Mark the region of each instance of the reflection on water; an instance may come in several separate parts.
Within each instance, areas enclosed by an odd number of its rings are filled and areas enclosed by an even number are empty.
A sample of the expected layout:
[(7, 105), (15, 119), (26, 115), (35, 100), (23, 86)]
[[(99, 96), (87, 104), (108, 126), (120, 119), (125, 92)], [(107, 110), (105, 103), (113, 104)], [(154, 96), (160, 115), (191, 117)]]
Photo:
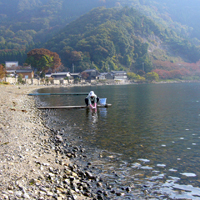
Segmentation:
[(100, 114), (100, 115), (102, 118), (106, 118), (107, 116), (107, 108), (100, 108), (98, 109)]
[(86, 109), (86, 117), (88, 120), (89, 123), (90, 121), (92, 125), (95, 126), (95, 125), (98, 121), (98, 118), (97, 109)]
[[(88, 109), (70, 110), (56, 110), (53, 116), (55, 121), (52, 126), (59, 128), (68, 126), (73, 133), (74, 138), (82, 138), (81, 144), (87, 146), (88, 152), (90, 152), (92, 161), (110, 183), (122, 185), (134, 185), (134, 192), (138, 186), (145, 185), (152, 190), (162, 193), (173, 199), (196, 199), (200, 198), (199, 184), (200, 144), (200, 127), (199, 123), (200, 117), (200, 83), (195, 83), (185, 84), (136, 85), (114, 86), (61, 88), (40, 90), (40, 92), (64, 93), (65, 92), (88, 92), (92, 89), (100, 97), (107, 98), (107, 103), (111, 103), (113, 107), (105, 108), (98, 108), (97, 111)], [(59, 96), (45, 97), (40, 97), (42, 104), (59, 105), (80, 105), (84, 104), (84, 96)]]
[(92, 126), (96, 126), (95, 125), (98, 121), (99, 116), (102, 120), (102, 118), (106, 118), (107, 116), (107, 108), (99, 108), (97, 109), (86, 109), (86, 118), (88, 121), (89, 124), (90, 122)]

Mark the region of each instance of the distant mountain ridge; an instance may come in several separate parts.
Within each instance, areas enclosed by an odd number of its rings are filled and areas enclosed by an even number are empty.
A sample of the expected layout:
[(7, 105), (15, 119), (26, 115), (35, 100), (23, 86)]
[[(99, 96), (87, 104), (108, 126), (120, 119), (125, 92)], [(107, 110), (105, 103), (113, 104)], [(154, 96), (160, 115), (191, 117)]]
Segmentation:
[[(82, 59), (78, 65), (83, 64), (83, 68), (91, 66), (98, 67), (102, 70), (107, 70), (108, 66), (115, 68), (126, 68), (129, 70), (136, 69), (144, 63), (146, 64), (146, 69), (151, 69), (151, 62), (155, 60), (162, 61), (168, 61), (172, 63), (177, 62), (187, 62), (196, 63), (199, 59), (199, 34), (200, 23), (198, 11), (200, 4), (197, 0), (190, 2), (186, 0), (167, 1), (163, 0), (75, 0), (69, 0), (65, 1), (61, 0), (8, 0), (6, 1), (0, 0), (0, 64), (7, 60), (18, 60), (21, 64), (25, 61), (27, 52), (34, 48), (43, 48), (45, 42), (49, 41), (46, 45), (49, 49), (58, 51), (63, 59), (64, 64), (70, 68), (71, 64), (78, 58)], [(118, 38), (127, 38), (127, 41), (120, 42), (122, 45), (127, 44), (138, 50), (144, 46), (145, 51), (137, 57), (135, 53), (131, 54), (130, 51), (126, 56), (118, 53), (119, 45), (111, 40), (106, 40), (107, 44), (102, 44), (96, 49), (101, 50), (102, 58), (102, 63), (100, 63), (94, 53), (89, 53), (90, 56), (86, 55), (88, 51), (81, 49), (80, 44), (83, 44), (83, 40), (75, 45), (71, 44), (56, 50), (57, 43), (54, 47), (50, 45), (51, 41), (55, 42), (58, 37), (62, 38), (60, 34), (64, 33), (65, 27), (70, 28), (71, 35), (81, 34), (83, 38), (92, 37), (98, 38), (95, 30), (91, 30), (90, 24), (83, 20), (87, 17), (90, 10), (97, 7), (104, 6), (108, 8), (116, 7), (119, 9), (127, 5), (133, 7), (138, 10), (139, 15), (146, 20), (139, 12), (151, 18), (142, 28), (152, 30), (147, 23), (154, 24), (159, 34), (152, 32), (145, 35), (140, 33), (142, 27), (138, 27), (138, 33), (135, 26), (134, 31), (131, 35), (127, 27), (123, 29), (119, 28), (120, 19), (114, 24), (119, 30), (118, 34), (123, 34)], [(112, 41), (114, 46), (111, 50), (111, 55), (113, 51), (116, 59), (111, 56), (102, 56), (109, 50), (101, 47), (107, 46), (111, 47)], [(101, 27), (106, 30), (109, 25), (105, 21), (96, 27), (96, 31), (101, 31)], [(66, 62), (64, 54), (68, 51), (67, 57), (71, 57), (70, 53), (74, 51), (74, 57), (70, 62)], [(63, 46), (69, 42), (65, 39), (61, 39)], [(85, 15), (82, 19), (84, 23), (79, 23), (81, 15)], [(74, 28), (78, 22), (79, 26), (84, 28)], [(66, 31), (64, 37), (70, 33)], [(133, 40), (134, 45), (131, 44), (130, 40)], [(110, 20), (108, 15), (108, 21)], [(67, 26), (70, 22), (73, 22)]]
[(182, 61), (196, 62), (199, 60), (200, 50), (185, 39), (180, 37), (173, 31), (168, 29), (164, 29), (153, 21), (132, 8), (126, 7), (122, 9), (113, 9), (97, 8), (82, 16), (68, 25), (48, 42), (44, 47), (60, 54), (63, 64), (69, 68), (74, 64), (79, 68), (87, 68), (92, 66), (104, 71), (108, 70), (108, 65), (112, 70), (127, 69), (133, 71), (137, 71), (142, 69), (142, 65), (145, 65), (146, 73), (152, 69), (152, 60), (159, 60)]
[[(26, 53), (30, 50), (34, 48), (38, 48), (42, 47), (43, 43), (49, 39), (68, 23), (74, 20), (83, 14), (89, 12), (92, 8), (105, 5), (105, 3), (101, 1), (97, 0), (75, 0), (66, 0), (68, 1), (59, 0), (0, 0), (0, 63), (4, 63), (6, 59), (7, 60), (18, 60), (21, 64), (25, 61), (26, 57)], [(108, 5), (113, 6), (112, 0)]]
[[(1, 30), (0, 33), (0, 37), (3, 37), (5, 39), (5, 43), (0, 43), (0, 49), (23, 48), (31, 44), (43, 43), (67, 24), (77, 18), (81, 15), (86, 13), (92, 9), (92, 8), (105, 5), (106, 4), (97, 0), (75, 0), (77, 1), (71, 0), (64, 1), (62, 0), (12, 0), (3, 1), (5, 0), (0, 0), (0, 26)], [(32, 38), (29, 40), (25, 39), (18, 34), (16, 34), (20, 31), (29, 38), (30, 37)], [(31, 32), (32, 34), (27, 33)]]
[(200, 37), (199, 33), (200, 29), (200, 15), (199, 11), (200, 7), (200, 1), (196, 0), (191, 1), (185, 0), (167, 0), (169, 1), (163, 0), (121, 0), (117, 1), (123, 6), (126, 5), (132, 6), (144, 14), (160, 24), (161, 24), (166, 27), (170, 28), (175, 31), (179, 34), (194, 42), (196, 44), (198, 43), (200, 46)]

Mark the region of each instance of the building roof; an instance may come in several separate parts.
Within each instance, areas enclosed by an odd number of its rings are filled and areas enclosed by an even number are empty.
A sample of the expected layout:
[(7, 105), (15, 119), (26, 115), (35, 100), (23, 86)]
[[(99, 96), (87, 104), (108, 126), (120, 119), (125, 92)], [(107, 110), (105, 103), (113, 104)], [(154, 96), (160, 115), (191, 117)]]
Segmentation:
[(83, 71), (86, 72), (91, 72), (95, 71), (96, 72), (98, 70), (94, 69), (87, 69)]
[(102, 74), (101, 72), (99, 76), (109, 74), (106, 72), (103, 72)]
[(63, 76), (64, 75), (69, 76), (70, 74), (70, 72), (57, 72), (55, 73), (51, 73), (51, 76), (56, 76), (54, 75), (59, 76)]
[(126, 71), (111, 71), (111, 73), (114, 73), (117, 74), (115, 73), (120, 74), (126, 74)]
[(70, 73), (71, 76), (76, 76), (80, 75), (80, 73)]
[(15, 73), (29, 73), (35, 71), (31, 69), (20, 69), (15, 71), (17, 72)]
[(16, 70), (6, 70), (7, 73), (15, 73)]

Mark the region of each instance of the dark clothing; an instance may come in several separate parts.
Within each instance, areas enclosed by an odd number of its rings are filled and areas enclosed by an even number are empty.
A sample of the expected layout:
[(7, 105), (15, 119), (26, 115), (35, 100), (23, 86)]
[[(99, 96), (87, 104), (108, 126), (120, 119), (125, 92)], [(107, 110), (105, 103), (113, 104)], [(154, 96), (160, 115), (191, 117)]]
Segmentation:
[(92, 104), (100, 102), (99, 101), (99, 97), (94, 98), (96, 97), (87, 97), (86, 96), (85, 101), (86, 106), (90, 105), (92, 102)]

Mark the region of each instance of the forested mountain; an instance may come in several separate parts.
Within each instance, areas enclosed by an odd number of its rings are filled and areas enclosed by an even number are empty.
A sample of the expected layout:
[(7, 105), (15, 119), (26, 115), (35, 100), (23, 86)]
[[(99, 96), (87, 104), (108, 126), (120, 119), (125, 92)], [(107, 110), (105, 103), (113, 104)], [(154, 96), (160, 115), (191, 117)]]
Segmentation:
[[(175, 1), (171, 0), (167, 1), (167, 3), (163, 0), (156, 0), (152, 6), (157, 6), (157, 12), (162, 13), (163, 13), (163, 15), (159, 15), (164, 19), (170, 19), (171, 22), (173, 21), (173, 23), (171, 23), (171, 27), (172, 28), (178, 29), (182, 34), (186, 34), (189, 38), (195, 38), (200, 39), (199, 30), (200, 32), (200, 15), (199, 11), (200, 7), (200, 1), (196, 0), (191, 1), (185, 0), (179, 0)], [(174, 22), (176, 22), (180, 23), (179, 25)]]
[(151, 71), (151, 62), (147, 54), (148, 44), (141, 42), (142, 38), (136, 36), (139, 35), (148, 36), (153, 30), (159, 35), (159, 28), (150, 20), (142, 15), (134, 9), (125, 8), (123, 9), (106, 9), (102, 7), (101, 8), (97, 8), (79, 18), (68, 25), (58, 34), (49, 41), (44, 47), (56, 52), (60, 55), (63, 63), (69, 70), (74, 64), (77, 71), (89, 68), (96, 68), (102, 71), (108, 71), (108, 69), (115, 70), (126, 68), (128, 68), (133, 71), (137, 69), (139, 71), (144, 61), (147, 71)]
[(102, 6), (105, 4), (98, 1), (88, 0), (81, 1), (79, 0), (74, 1), (72, 0), (65, 1), (61, 0), (11, 0), (3, 1), (5, 0), (0, 0), (0, 26), (1, 30), (0, 35), (0, 49), (23, 48), (28, 45), (37, 43), (41, 43), (45, 41), (51, 37), (55, 33), (59, 31), (59, 29), (63, 27), (71, 21), (75, 19), (81, 15), (89, 11), (93, 8), (97, 6)]
[[(68, 23), (74, 20), (83, 14), (89, 12), (92, 8), (100, 6), (105, 6), (105, 3), (103, 1), (95, 0), (66, 0), (68, 1), (59, 0), (0, 0), (0, 63), (2, 63), (6, 60), (19, 60), (22, 64), (26, 57), (26, 53), (30, 50), (35, 47), (42, 47), (42, 44), (49, 39)], [(114, 6), (114, 0), (109, 1), (111, 2), (106, 3), (106, 6)]]
[(185, 0), (175, 0), (177, 1), (171, 0), (119, 0), (120, 3), (123, 7), (123, 5), (127, 5), (132, 6), (144, 14), (149, 17), (163, 26), (170, 28), (175, 31), (179, 34), (189, 39), (195, 43), (196, 43), (200, 44), (200, 37), (199, 33), (200, 29), (200, 15), (199, 11), (200, 7), (200, 1), (196, 0), (191, 1)]
[[(199, 29), (200, 17), (199, 8), (200, 4), (198, 0), (189, 1), (187, 0), (117, 0), (66, 0), (8, 0), (6, 1), (0, 0), (0, 63), (4, 63), (5, 60), (18, 60), (21, 64), (25, 61), (27, 52), (34, 48), (45, 48), (44, 43), (48, 41), (46, 45), (49, 49), (54, 50), (60, 55), (64, 64), (69, 68), (72, 64), (77, 65), (77, 71), (80, 67), (84, 68), (93, 66), (105, 71), (109, 68), (116, 69), (121, 69), (125, 67), (129, 70), (135, 70), (142, 66), (149, 71), (151, 67), (164, 68), (170, 63), (172, 69), (173, 63), (184, 62), (196, 63), (200, 59), (198, 46), (200, 43)], [(99, 9), (88, 12), (92, 9), (101, 6), (108, 8), (115, 7), (117, 9)], [(125, 6), (136, 8), (136, 10), (122, 9)], [(90, 19), (91, 16), (94, 20)], [(89, 51), (89, 47), (92, 47)]]
[(150, 19), (139, 13), (136, 9), (126, 7), (122, 9), (113, 9), (97, 8), (79, 18), (68, 25), (48, 42), (44, 47), (58, 53), (61, 57), (62, 62), (69, 68), (74, 64), (78, 68), (88, 68), (92, 65), (100, 70), (104, 71), (108, 70), (108, 67), (113, 70), (117, 70), (125, 68), (131, 71), (136, 71), (141, 70), (144, 65), (146, 73), (152, 69), (152, 60), (166, 60), (167, 56), (171, 62), (175, 62), (176, 56), (180, 58), (179, 61), (183, 60), (193, 62), (197, 62), (200, 57), (200, 49), (196, 47), (184, 39), (178, 36), (174, 31), (163, 28)]

